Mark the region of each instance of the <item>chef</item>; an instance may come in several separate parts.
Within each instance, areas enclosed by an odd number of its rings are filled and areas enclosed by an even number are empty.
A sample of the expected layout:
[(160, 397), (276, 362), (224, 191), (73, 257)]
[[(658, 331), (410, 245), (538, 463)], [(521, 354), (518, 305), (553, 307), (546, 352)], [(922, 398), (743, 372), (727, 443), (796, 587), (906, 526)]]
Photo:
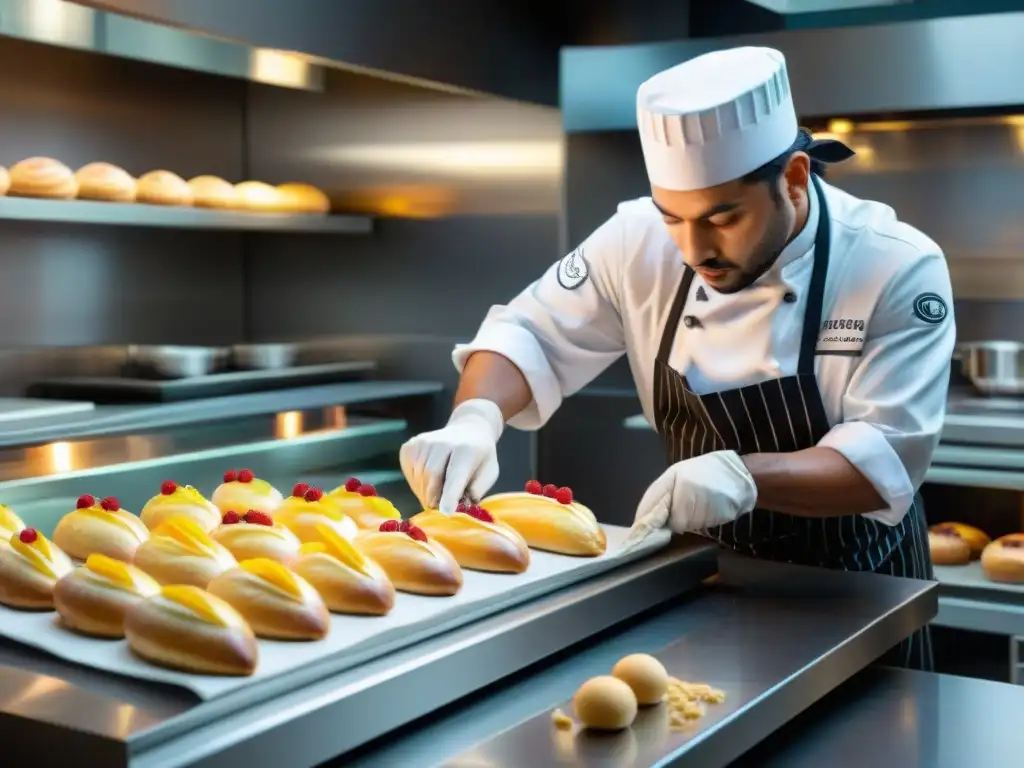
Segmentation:
[[(747, 556), (819, 567), (932, 579), (923, 508), (917, 495), (942, 427), (955, 332), (949, 272), (940, 247), (881, 203), (857, 199), (823, 182), (815, 170), (854, 154), (838, 141), (816, 141), (799, 129), (783, 54), (772, 49), (745, 47), (706, 54), (653, 76), (637, 91), (638, 127), (652, 196), (620, 204), (617, 213), (507, 305), (492, 307), (472, 343), (457, 346), (452, 357), (461, 374), (454, 412), (445, 428), (414, 437), (400, 450), (402, 469), (423, 505), (451, 513), (463, 495), (480, 499), (497, 479), (496, 444), (506, 424), (525, 430), (538, 430), (563, 402), (626, 354), (646, 416), (663, 440), (670, 464), (640, 500), (631, 537), (635, 540), (660, 527), (699, 533)], [(932, 668), (931, 642), (925, 629), (890, 651), (885, 662), (925, 670)]]

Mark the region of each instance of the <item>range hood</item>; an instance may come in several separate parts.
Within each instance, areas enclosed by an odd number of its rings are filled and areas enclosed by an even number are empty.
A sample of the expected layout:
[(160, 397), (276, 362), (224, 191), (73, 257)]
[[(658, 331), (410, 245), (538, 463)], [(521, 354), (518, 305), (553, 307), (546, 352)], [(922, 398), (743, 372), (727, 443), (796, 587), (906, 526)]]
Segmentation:
[(746, 0), (751, 3), (778, 14), (791, 14), (825, 12), (907, 4), (916, 0)]

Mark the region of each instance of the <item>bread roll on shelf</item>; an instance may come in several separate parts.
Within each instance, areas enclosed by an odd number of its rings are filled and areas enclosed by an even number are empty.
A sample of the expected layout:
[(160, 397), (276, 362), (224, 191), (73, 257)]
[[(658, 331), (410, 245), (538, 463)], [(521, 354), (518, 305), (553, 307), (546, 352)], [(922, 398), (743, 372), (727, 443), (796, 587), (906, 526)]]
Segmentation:
[(136, 180), (122, 168), (105, 162), (94, 162), (83, 166), (74, 173), (78, 186), (78, 198), (89, 200), (129, 203), (134, 201), (136, 196)]
[(1024, 533), (1015, 533), (998, 538), (986, 546), (981, 556), (981, 566), (986, 576), (993, 582), (1011, 584), (1024, 584)]
[(53, 597), (55, 606), (64, 626), (80, 633), (97, 637), (118, 638), (124, 637), (124, 616), (130, 607), (160, 592), (160, 585), (151, 577), (138, 568), (102, 555), (95, 554), (89, 556), (85, 563), (60, 579), (54, 588)]
[(216, 209), (237, 209), (241, 207), (240, 201), (234, 185), (224, 179), (210, 175), (203, 175), (192, 178), (188, 183), (192, 193), (193, 205), (197, 207)]
[(287, 528), (274, 522), (270, 515), (256, 511), (250, 511), (243, 517), (232, 511), (225, 514), (221, 525), (212, 532), (212, 538), (227, 548), (239, 562), (256, 558), (269, 559), (288, 566), (297, 558), (300, 548), (300, 540)]
[(387, 615), (393, 607), (396, 595), (394, 586), (380, 565), (360, 552), (349, 540), (342, 536), (331, 526), (321, 525), (317, 527), (321, 541), (302, 545), (299, 557), (292, 566), (292, 570), (312, 585), (321, 595), (330, 611), (344, 614)]
[(137, 181), (136, 201), (140, 203), (169, 206), (192, 206), (192, 191), (188, 183), (178, 175), (166, 170), (155, 170), (142, 175)]
[(237, 565), (237, 561), (225, 547), (212, 539), (201, 526), (190, 518), (171, 518), (153, 531), (149, 540), (142, 544), (136, 552), (134, 564), (158, 581), (162, 585), (189, 585), (204, 588), (216, 577)]
[(314, 186), (305, 183), (289, 182), (276, 187), (282, 198), (282, 209), (290, 212), (312, 214), (326, 214), (330, 212), (331, 205), (329, 199), (325, 193)]
[(17, 163), (9, 169), (10, 186), (7, 194), (14, 196), (57, 199), (74, 199), (78, 191), (78, 183), (72, 170), (56, 159), (45, 157), (33, 157)]
[(450, 516), (436, 510), (426, 510), (411, 518), (410, 523), (422, 529), (431, 540), (438, 541), (452, 554), (461, 567), (473, 570), (510, 573), (521, 573), (528, 569), (530, 558), (528, 544), (519, 533), (507, 525), (496, 521), (486, 510), (478, 506), (460, 505), (458, 511)]
[(377, 495), (376, 488), (372, 485), (363, 483), (354, 476), (328, 494), (326, 498), (353, 520), (358, 527), (367, 530), (378, 530), (381, 524), (389, 520), (401, 521), (401, 514), (390, 501)]
[(0, 603), (9, 607), (28, 610), (52, 610), (54, 606), (53, 599), (54, 588), (58, 581), (73, 570), (74, 565), (67, 555), (34, 528), (25, 528), (9, 537), (9, 546), (0, 550)]
[(91, 495), (82, 495), (77, 502), (76, 509), (61, 518), (54, 530), (53, 541), (69, 556), (79, 561), (85, 561), (91, 554), (101, 554), (116, 560), (131, 563), (139, 546), (149, 538), (149, 531), (139, 518), (121, 508), (119, 501), (114, 497), (106, 497), (101, 500)]
[(460, 590), (463, 582), (462, 569), (450, 552), (438, 542), (429, 540), (423, 531), (407, 522), (386, 524), (386, 529), (378, 532), (360, 531), (355, 539), (356, 549), (379, 564), (397, 590), (415, 594), (435, 596), (452, 596)]
[(286, 199), (278, 189), (266, 183), (257, 181), (245, 181), (234, 186), (239, 202), (239, 207), (244, 210), (267, 213), (272, 212), (280, 213), (286, 211)]
[[(933, 551), (933, 561), (937, 564), (958, 564), (979, 558), (987, 545), (991, 542), (991, 538), (983, 531), (977, 528), (966, 524), (953, 522), (947, 522), (929, 527), (929, 541), (939, 547), (939, 552)], [(967, 560), (962, 559), (961, 548), (956, 546), (950, 539), (958, 539), (968, 546)], [(942, 562), (935, 559), (936, 554), (941, 558), (955, 557), (955, 559)]]
[(10, 176), (8, 170), (4, 167), (0, 165), (0, 196), (6, 195), (10, 186)]
[(293, 488), (292, 495), (283, 501), (273, 513), (274, 520), (291, 530), (302, 543), (319, 542), (318, 526), (325, 525), (333, 528), (342, 536), (350, 540), (355, 537), (357, 530), (356, 523), (340, 509), (334, 501), (324, 495), (322, 490), (300, 482)]
[(560, 554), (588, 557), (601, 556), (608, 548), (605, 532), (589, 509), (573, 499), (571, 488), (556, 488), (552, 485), (542, 486), (537, 480), (530, 480), (525, 492), (496, 494), (479, 502), (495, 519), (510, 526), (521, 534), (530, 547)]
[(180, 485), (168, 479), (161, 484), (160, 493), (150, 499), (143, 508), (140, 514), (140, 519), (151, 532), (168, 520), (175, 517), (185, 517), (191, 519), (208, 532), (216, 528), (221, 522), (221, 511), (193, 487)]
[(250, 469), (228, 470), (223, 477), (224, 482), (216, 488), (210, 499), (223, 515), (231, 511), (243, 516), (251, 510), (272, 514), (281, 504), (283, 498), (280, 492), (264, 480), (257, 478)]

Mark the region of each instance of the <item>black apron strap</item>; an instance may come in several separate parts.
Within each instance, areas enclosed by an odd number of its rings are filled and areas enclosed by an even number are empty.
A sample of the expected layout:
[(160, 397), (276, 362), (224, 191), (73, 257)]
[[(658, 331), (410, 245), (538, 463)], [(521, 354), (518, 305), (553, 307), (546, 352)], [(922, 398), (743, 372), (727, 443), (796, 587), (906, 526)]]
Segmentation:
[(797, 374), (813, 374), (816, 347), (821, 321), (830, 251), (830, 217), (826, 201), (818, 178), (812, 174), (811, 179), (819, 208), (817, 229), (814, 246), (813, 267), (803, 325)]
[(660, 343), (656, 359), (667, 364), (686, 302), (695, 272), (687, 266), (684, 266), (684, 272), (680, 282), (679, 287), (673, 301)]

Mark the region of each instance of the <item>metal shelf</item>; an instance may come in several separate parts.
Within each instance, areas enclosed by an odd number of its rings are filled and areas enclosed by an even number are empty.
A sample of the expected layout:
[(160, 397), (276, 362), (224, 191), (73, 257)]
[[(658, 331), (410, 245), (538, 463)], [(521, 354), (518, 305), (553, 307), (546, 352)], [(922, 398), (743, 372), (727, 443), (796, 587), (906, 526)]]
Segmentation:
[(300, 233), (366, 234), (373, 231), (373, 220), (366, 216), (261, 213), (140, 204), (111, 203), (80, 200), (69, 201), (11, 197), (1, 197), (0, 202), (0, 220), (45, 222), (84, 225), (126, 226), (149, 228)]

